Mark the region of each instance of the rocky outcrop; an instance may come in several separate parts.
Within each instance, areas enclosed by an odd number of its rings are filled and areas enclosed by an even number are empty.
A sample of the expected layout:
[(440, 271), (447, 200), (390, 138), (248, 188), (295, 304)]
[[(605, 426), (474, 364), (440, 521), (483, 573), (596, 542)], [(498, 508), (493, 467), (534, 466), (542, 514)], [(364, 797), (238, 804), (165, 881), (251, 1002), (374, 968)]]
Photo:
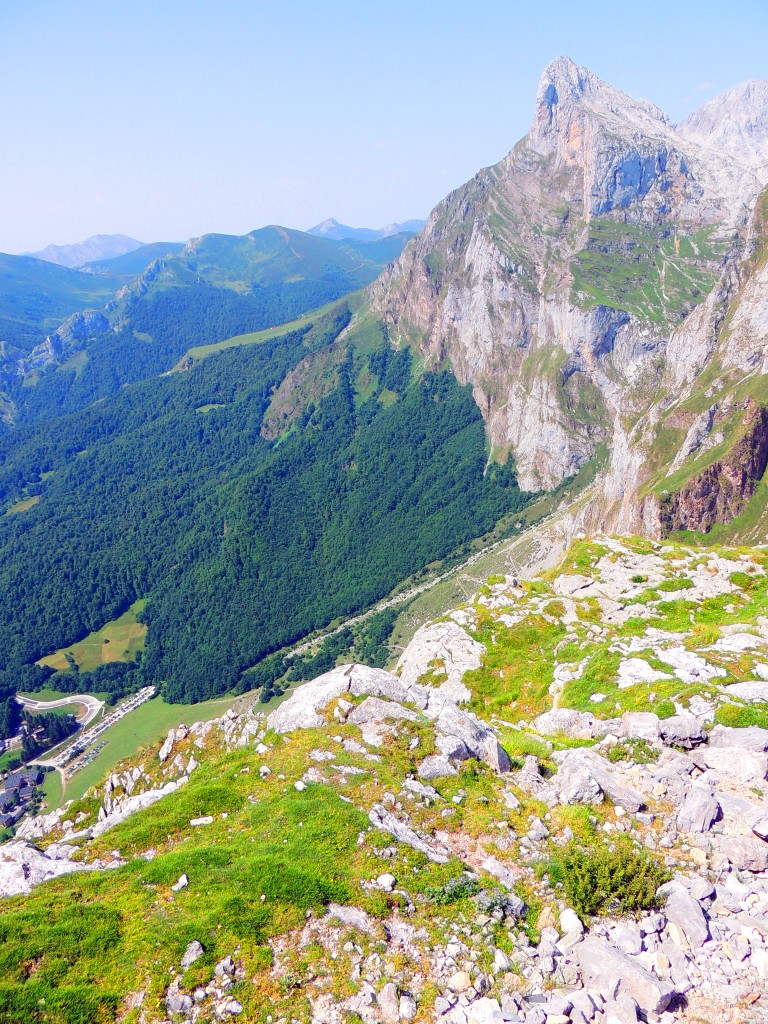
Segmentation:
[(498, 773), (509, 771), (509, 759), (490, 727), (472, 714), (458, 707), (445, 692), (443, 686), (431, 687), (403, 680), (391, 672), (356, 664), (339, 667), (298, 688), (290, 697), (268, 716), (267, 726), (279, 733), (288, 733), (298, 729), (316, 728), (326, 723), (322, 713), (332, 700), (348, 693), (354, 696), (365, 695), (368, 699), (355, 708), (348, 702), (345, 710), (336, 709), (338, 718), (362, 725), (385, 725), (388, 719), (416, 719), (420, 718), (400, 703), (412, 704), (421, 714), (421, 719), (434, 723), (436, 744), (440, 753), (437, 758), (428, 759), (428, 772), (421, 777), (434, 778), (453, 771), (451, 764), (473, 758), (483, 761)]
[(472, 694), (462, 682), (465, 672), (480, 667), (484, 647), (474, 640), (455, 622), (449, 621), (425, 625), (418, 630), (399, 659), (395, 670), (406, 685), (418, 682), (427, 672), (438, 685), (440, 693), (457, 703), (467, 702)]
[(17, 841), (0, 845), (0, 897), (15, 896), (31, 892), (33, 888), (50, 879), (75, 872), (99, 870), (108, 867), (120, 867), (124, 862), (118, 859), (107, 863), (100, 861), (85, 863), (71, 859), (71, 855), (76, 852), (76, 848), (62, 844), (51, 846), (44, 852), (25, 841)]
[(682, 487), (663, 498), (660, 503), (659, 522), (661, 536), (666, 536), (675, 531), (684, 530), (707, 532), (717, 523), (727, 524), (738, 516), (754, 493), (768, 466), (768, 409), (750, 401), (745, 411), (741, 436), (725, 455), (688, 479)]
[(99, 310), (86, 310), (72, 315), (40, 344), (35, 347), (30, 354), (17, 362), (17, 373), (23, 375), (37, 369), (63, 362), (73, 354), (83, 349), (89, 339), (108, 330), (110, 326), (105, 316)]

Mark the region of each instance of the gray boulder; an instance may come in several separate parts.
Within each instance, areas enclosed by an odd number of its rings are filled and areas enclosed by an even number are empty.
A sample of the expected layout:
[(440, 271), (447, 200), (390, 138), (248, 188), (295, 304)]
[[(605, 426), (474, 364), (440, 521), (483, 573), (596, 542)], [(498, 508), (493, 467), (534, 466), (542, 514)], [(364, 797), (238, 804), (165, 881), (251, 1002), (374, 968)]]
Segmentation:
[(349, 675), (350, 684), (349, 691), (352, 696), (374, 696), (384, 698), (402, 703), (410, 703), (422, 710), (426, 707), (430, 688), (408, 683), (392, 673), (385, 670), (372, 668), (365, 666), (351, 666), (352, 670)]
[(393, 982), (387, 982), (379, 992), (377, 996), (377, 1001), (381, 1015), (382, 1020), (387, 1024), (398, 1024), (400, 1019), (398, 993), (396, 984)]
[(279, 733), (287, 733), (297, 729), (309, 729), (319, 727), (324, 723), (324, 719), (319, 712), (332, 700), (349, 691), (349, 665), (336, 669), (298, 687), (290, 697), (268, 715), (267, 722), (268, 727)]
[(640, 810), (644, 805), (644, 797), (637, 791), (624, 785), (619, 781), (611, 764), (592, 749), (578, 748), (553, 755), (560, 762), (558, 772), (551, 781), (552, 786), (563, 802), (581, 802), (590, 803), (599, 802), (600, 796), (590, 798), (590, 794), (598, 791), (626, 810), (633, 813)]
[(716, 848), (722, 857), (726, 859), (736, 870), (745, 870), (753, 872), (760, 872), (768, 870), (768, 843), (755, 837), (717, 836), (714, 840)]
[(661, 735), (660, 720), (656, 714), (649, 712), (625, 712), (622, 716), (623, 731), (626, 738), (635, 739), (641, 739), (651, 742), (659, 742)]
[(701, 748), (692, 753), (691, 757), (698, 767), (711, 769), (722, 775), (730, 777), (748, 785), (759, 785), (764, 782), (768, 772), (768, 754), (740, 747), (717, 746)]
[[(486, 763), (495, 771), (501, 773), (509, 771), (511, 766), (508, 756), (489, 727), (480, 721), (473, 715), (451, 704), (442, 705), (434, 720), (437, 731), (463, 744), (472, 756)], [(433, 718), (432, 701), (425, 713), (428, 717)]]
[(662, 740), (667, 744), (690, 749), (705, 742), (706, 735), (701, 722), (696, 717), (689, 713), (684, 713), (660, 720), (660, 729)]
[(665, 910), (670, 936), (677, 946), (696, 950), (707, 941), (709, 934), (707, 919), (699, 903), (682, 884), (673, 882), (661, 889), (669, 891)]
[(601, 730), (601, 723), (590, 713), (567, 708), (557, 708), (538, 716), (532, 723), (534, 729), (541, 734), (549, 736), (561, 734), (570, 738), (579, 739), (590, 739), (600, 734)]
[(369, 696), (358, 706), (348, 714), (347, 721), (356, 725), (360, 725), (390, 719), (418, 722), (421, 718), (417, 713), (391, 700), (386, 700), (373, 696)]
[(590, 936), (573, 948), (572, 954), (579, 964), (586, 987), (598, 990), (606, 1001), (625, 995), (631, 997), (644, 1014), (660, 1014), (666, 1009), (674, 993), (670, 985), (654, 975), (629, 955), (617, 949), (608, 942), (594, 936)]
[(710, 747), (738, 747), (760, 753), (768, 751), (768, 729), (751, 726), (744, 728), (734, 728), (716, 724), (709, 734), (708, 741)]
[(398, 819), (381, 804), (374, 804), (369, 813), (369, 819), (375, 827), (390, 834), (399, 841), (423, 853), (431, 860), (436, 863), (447, 863), (450, 858), (450, 854), (445, 848), (433, 845), (421, 837), (409, 826)]
[(678, 811), (676, 819), (678, 828), (686, 832), (704, 833), (708, 832), (721, 813), (720, 805), (709, 786), (702, 784), (694, 784), (687, 793), (682, 805)]
[(444, 755), (428, 755), (421, 763), (418, 768), (418, 774), (420, 778), (427, 780), (432, 780), (458, 774), (456, 770), (451, 763), (448, 757)]
[(182, 968), (187, 968), (197, 961), (205, 953), (202, 944), (197, 940), (193, 940), (188, 944), (180, 962)]
[(454, 702), (465, 703), (472, 695), (462, 681), (464, 674), (468, 671), (479, 667), (486, 652), (484, 646), (470, 637), (468, 633), (454, 621), (427, 624), (419, 629), (399, 659), (396, 670), (405, 685), (415, 684), (425, 674), (433, 670), (436, 663), (441, 665), (445, 678), (438, 687), (440, 694)]
[(577, 804), (595, 804), (603, 802), (603, 791), (587, 765), (578, 763), (577, 759), (573, 759), (574, 763), (570, 765), (565, 764), (554, 780), (554, 785), (560, 801), (566, 805)]

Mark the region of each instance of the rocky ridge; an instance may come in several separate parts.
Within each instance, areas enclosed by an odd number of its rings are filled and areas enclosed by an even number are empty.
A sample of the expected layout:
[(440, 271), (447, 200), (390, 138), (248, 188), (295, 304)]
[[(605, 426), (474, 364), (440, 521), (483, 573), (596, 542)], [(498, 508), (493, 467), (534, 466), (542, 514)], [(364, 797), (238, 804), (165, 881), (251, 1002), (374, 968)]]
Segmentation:
[[(246, 942), (223, 950), (203, 927), (180, 950), (163, 978), (129, 996), (146, 1020), (260, 1019), (269, 1010), (275, 1020), (337, 1024), (354, 1015), (369, 1024), (415, 1019), (467, 1024), (663, 1021), (768, 1019), (763, 997), (768, 961), (768, 557), (763, 550), (713, 553), (644, 541), (604, 539), (575, 546), (559, 569), (531, 581), (494, 578), (466, 605), (418, 632), (393, 672), (356, 665), (340, 667), (297, 689), (272, 712), (244, 706), (210, 722), (174, 729), (155, 753), (114, 773), (83, 802), (25, 825), (27, 840), (2, 847), (1, 892), (45, 892), (35, 887), (66, 863), (91, 875), (112, 866), (118, 881), (134, 858), (157, 864), (172, 856), (175, 879), (167, 898), (175, 914), (207, 884), (197, 865), (207, 836), (222, 850), (253, 812), (218, 811), (197, 797), (184, 804), (188, 818), (181, 829), (174, 802), (217, 777), (243, 779), (251, 809), (273, 798), (275, 817), (290, 793), (305, 809), (328, 798), (360, 811), (358, 895), (307, 913), (304, 922), (271, 934), (269, 967), (257, 967)], [(632, 915), (607, 906), (598, 917), (574, 913), (556, 862), (574, 848), (622, 850), (624, 842), (668, 872), (652, 909)], [(125, 827), (165, 807), (171, 835), (149, 847)], [(419, 876), (450, 870), (449, 880), (425, 886)]]

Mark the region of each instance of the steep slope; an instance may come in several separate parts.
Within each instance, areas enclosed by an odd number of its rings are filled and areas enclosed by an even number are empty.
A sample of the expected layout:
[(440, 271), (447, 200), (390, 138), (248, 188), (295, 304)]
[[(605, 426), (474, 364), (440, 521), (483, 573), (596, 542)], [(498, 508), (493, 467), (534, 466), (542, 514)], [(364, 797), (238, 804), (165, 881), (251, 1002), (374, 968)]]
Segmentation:
[[(671, 389), (701, 373), (711, 356), (729, 304), (740, 286), (742, 258), (755, 245), (751, 217), (757, 195), (768, 179), (765, 86), (757, 82), (712, 102), (677, 128), (654, 105), (627, 96), (561, 57), (546, 70), (540, 83), (532, 129), (501, 162), (483, 171), (435, 208), (425, 229), (369, 290), (372, 312), (384, 320), (395, 343), (410, 343), (433, 364), (449, 363), (459, 380), (471, 384), (497, 456), (512, 455), (523, 486), (552, 488), (608, 446), (613, 464), (593, 508), (594, 519), (645, 528), (638, 490), (646, 473), (647, 439), (640, 443), (636, 427), (659, 420), (659, 400), (668, 405), (682, 396)], [(759, 313), (759, 300), (741, 294), (737, 322)], [(723, 337), (724, 359), (741, 365), (737, 342)], [(754, 362), (745, 373), (755, 376), (760, 368)], [(741, 152), (748, 135), (748, 157)]]
[[(409, 236), (401, 234), (366, 243), (335, 241), (277, 227), (267, 227), (243, 236), (207, 235), (183, 245), (157, 243), (87, 268), (88, 273), (59, 269), (38, 261), (28, 261), (50, 274), (68, 275), (88, 284), (97, 309), (81, 313), (84, 303), (60, 303), (30, 324), (27, 347), (21, 352), (8, 348), (2, 361), (11, 412), (9, 418), (28, 421), (87, 406), (126, 384), (170, 370), (188, 349), (287, 323), (372, 281), (387, 262), (399, 254)], [(24, 279), (7, 279), (7, 309), (17, 302), (29, 304), (35, 294)]]
[(0, 981), (0, 1015), (52, 1024), (273, 1019), (374, 1024), (440, 1020), (448, 1024), (586, 1024), (592, 1022), (720, 1020), (754, 1024), (768, 1020), (765, 990), (768, 847), (766, 783), (768, 746), (765, 669), (768, 564), (764, 550), (703, 555), (678, 546), (603, 537), (574, 549), (559, 569), (533, 581), (496, 577), (446, 621), (427, 625), (404, 651), (394, 672), (343, 664), (302, 687), (269, 713), (244, 698), (218, 719), (173, 728), (164, 742), (124, 762), (82, 799), (22, 824), (16, 840), (0, 847), (3, 977)]
[(103, 305), (114, 293), (120, 282), (108, 274), (97, 276), (48, 263), (31, 257), (0, 254), (0, 368), (27, 354), (69, 315), (87, 308)]
[[(182, 372), (136, 382), (82, 408), (32, 419), (0, 439), (0, 500), (19, 514), (0, 517), (0, 581), (7, 613), (0, 630), (0, 661), (17, 668), (86, 636), (126, 610), (138, 597), (151, 599), (143, 613), (149, 631), (140, 672), (170, 699), (190, 701), (248, 686), (242, 672), (266, 656), (336, 618), (367, 608), (412, 574), (479, 537), (531, 501), (518, 487), (510, 467), (487, 466), (483, 423), (470, 394), (449, 373), (423, 373), (408, 353), (392, 354), (381, 332), (354, 347), (343, 336), (352, 314), (342, 302), (324, 316), (251, 345), (226, 349)], [(303, 360), (322, 357), (327, 373), (312, 405), (291, 413), (277, 397)]]

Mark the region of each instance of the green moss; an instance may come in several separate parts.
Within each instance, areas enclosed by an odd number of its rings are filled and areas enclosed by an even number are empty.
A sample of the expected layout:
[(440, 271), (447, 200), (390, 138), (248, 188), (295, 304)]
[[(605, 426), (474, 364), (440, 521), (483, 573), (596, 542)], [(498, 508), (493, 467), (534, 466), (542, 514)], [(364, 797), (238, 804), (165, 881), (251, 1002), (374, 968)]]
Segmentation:
[(757, 726), (761, 728), (768, 728), (768, 711), (762, 708), (731, 703), (723, 703), (715, 710), (715, 724), (738, 728), (745, 728), (751, 726)]

